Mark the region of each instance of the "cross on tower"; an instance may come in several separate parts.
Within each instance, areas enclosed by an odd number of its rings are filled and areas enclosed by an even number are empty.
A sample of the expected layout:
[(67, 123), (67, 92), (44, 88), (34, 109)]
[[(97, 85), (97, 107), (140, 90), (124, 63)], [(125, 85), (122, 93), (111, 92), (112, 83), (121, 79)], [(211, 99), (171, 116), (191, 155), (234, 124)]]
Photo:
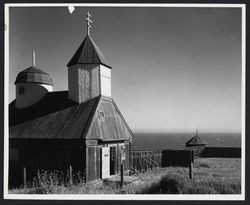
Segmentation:
[(87, 21), (87, 34), (90, 35), (90, 30), (91, 26), (90, 23), (94, 23), (90, 20), (91, 15), (89, 14), (89, 10), (87, 13), (87, 17), (85, 18)]

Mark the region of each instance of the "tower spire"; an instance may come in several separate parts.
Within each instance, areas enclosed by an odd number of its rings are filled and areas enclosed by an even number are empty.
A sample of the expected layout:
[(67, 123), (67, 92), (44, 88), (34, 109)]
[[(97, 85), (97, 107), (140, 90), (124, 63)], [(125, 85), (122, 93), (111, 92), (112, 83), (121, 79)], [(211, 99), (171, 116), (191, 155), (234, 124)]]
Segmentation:
[(32, 50), (32, 65), (35, 66), (35, 50)]
[(90, 31), (91, 25), (89, 24), (94, 22), (90, 20), (91, 15), (90, 14), (88, 10), (87, 15), (87, 17), (85, 18), (87, 21), (87, 35), (90, 35)]
[(198, 129), (196, 129), (196, 136), (198, 136)]

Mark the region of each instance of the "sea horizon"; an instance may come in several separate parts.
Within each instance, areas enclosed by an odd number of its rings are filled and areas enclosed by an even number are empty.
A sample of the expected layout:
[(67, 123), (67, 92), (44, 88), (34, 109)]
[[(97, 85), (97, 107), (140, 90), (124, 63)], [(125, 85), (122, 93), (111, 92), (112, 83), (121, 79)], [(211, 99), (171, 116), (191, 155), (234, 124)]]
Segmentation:
[[(185, 143), (195, 135), (195, 132), (134, 132), (134, 137), (132, 143), (132, 149), (166, 149), (179, 148), (183, 148), (185, 147)], [(210, 147), (241, 147), (241, 133), (235, 132), (199, 132), (198, 134), (200, 138), (207, 142), (207, 146)]]

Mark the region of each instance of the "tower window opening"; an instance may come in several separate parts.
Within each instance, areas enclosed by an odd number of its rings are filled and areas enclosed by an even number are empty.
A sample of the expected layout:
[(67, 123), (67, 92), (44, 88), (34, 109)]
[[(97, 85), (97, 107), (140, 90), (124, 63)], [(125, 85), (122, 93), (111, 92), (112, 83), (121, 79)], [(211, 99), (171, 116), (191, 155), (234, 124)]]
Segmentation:
[(25, 90), (24, 87), (19, 87), (19, 91), (18, 89), (19, 94), (24, 94)]

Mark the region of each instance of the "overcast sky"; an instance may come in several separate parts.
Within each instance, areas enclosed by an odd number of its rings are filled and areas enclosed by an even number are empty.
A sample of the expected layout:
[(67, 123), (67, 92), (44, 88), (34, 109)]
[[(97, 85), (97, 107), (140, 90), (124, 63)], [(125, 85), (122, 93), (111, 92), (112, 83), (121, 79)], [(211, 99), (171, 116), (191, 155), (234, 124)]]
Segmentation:
[(55, 8), (10, 8), (10, 83), (9, 87), (10, 91), (9, 102), (15, 99), (15, 90), (14, 81), (19, 72), (32, 65), (32, 49), (36, 49), (36, 66), (49, 73), (53, 79), (55, 91), (67, 90), (67, 64), (86, 35), (86, 23), (84, 19), (88, 9), (92, 15), (93, 24), (91, 31), (92, 38), (100, 49), (112, 68), (112, 96), (128, 123), (133, 131), (193, 131), (197, 129), (206, 132), (239, 132), (241, 127), (241, 9), (236, 8), (95, 8), (77, 7), (71, 15), (67, 7)]

